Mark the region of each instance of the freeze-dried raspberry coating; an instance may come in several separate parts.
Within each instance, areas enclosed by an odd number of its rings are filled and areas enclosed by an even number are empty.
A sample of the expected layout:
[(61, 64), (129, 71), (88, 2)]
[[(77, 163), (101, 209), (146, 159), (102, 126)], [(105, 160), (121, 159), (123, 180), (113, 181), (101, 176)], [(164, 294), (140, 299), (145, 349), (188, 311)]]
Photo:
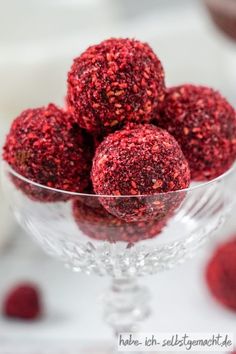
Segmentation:
[(166, 220), (157, 221), (159, 220), (132, 222), (128, 223), (110, 214), (105, 210), (96, 197), (81, 197), (81, 198), (73, 202), (73, 214), (76, 222), (82, 232), (86, 235), (94, 239), (105, 241), (113, 243), (120, 241), (129, 243), (133, 243), (158, 236), (166, 224)]
[[(97, 148), (93, 162), (92, 172), (91, 176), (95, 193), (101, 195), (106, 195), (117, 196), (113, 198), (100, 198), (102, 205), (112, 214), (127, 221), (146, 220), (158, 217), (158, 215), (160, 220), (173, 210), (182, 199), (184, 193), (162, 194), (161, 193), (180, 190), (189, 186), (190, 176), (188, 164), (177, 142), (168, 132), (154, 126), (146, 124), (147, 125), (139, 125), (132, 129), (127, 128), (109, 135)], [(124, 195), (131, 197), (123, 198)]]
[(217, 249), (209, 263), (206, 270), (206, 278), (208, 286), (210, 290), (213, 295), (220, 303), (229, 308), (236, 311), (236, 240), (235, 236), (232, 240), (222, 245)]
[[(3, 157), (17, 173), (32, 181), (48, 187), (69, 191), (77, 192), (81, 192), (88, 186), (91, 166), (91, 160), (92, 156), (89, 146), (87, 149), (85, 138), (80, 128), (74, 122), (72, 117), (52, 104), (50, 104), (46, 107), (26, 110), (19, 116), (14, 121), (7, 137), (4, 149)], [(14, 183), (29, 196), (34, 199), (44, 201), (52, 201), (66, 197), (61, 193), (56, 193), (34, 186), (14, 177)]]
[(234, 108), (217, 92), (210, 88), (200, 86), (188, 85), (183, 85), (176, 87), (170, 88), (167, 92), (161, 119), (158, 120), (157, 124), (166, 129), (174, 136), (179, 143), (190, 166), (192, 180), (209, 180), (220, 175), (230, 168), (236, 157), (236, 117)]
[(153, 118), (163, 102), (165, 89), (164, 80), (164, 73), (162, 65), (160, 61), (148, 44), (132, 39), (117, 39), (113, 38), (102, 42), (100, 44), (89, 47), (82, 55), (75, 59), (68, 76), (68, 90), (67, 101), (69, 109), (73, 114), (80, 126), (91, 132), (101, 133), (105, 133), (113, 131), (121, 126), (124, 122), (129, 121), (140, 123), (147, 123)]

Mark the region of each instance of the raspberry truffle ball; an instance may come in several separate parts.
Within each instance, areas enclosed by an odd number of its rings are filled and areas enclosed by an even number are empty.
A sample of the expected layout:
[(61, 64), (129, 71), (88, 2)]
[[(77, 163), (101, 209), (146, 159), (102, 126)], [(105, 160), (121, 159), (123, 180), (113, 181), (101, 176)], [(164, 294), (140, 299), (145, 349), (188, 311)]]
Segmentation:
[(100, 44), (89, 47), (84, 53), (75, 59), (68, 76), (68, 93), (67, 98), (68, 106), (81, 127), (84, 128), (90, 132), (102, 134), (113, 131), (121, 126), (124, 122), (131, 121), (138, 123), (147, 123), (153, 118), (163, 102), (165, 89), (164, 80), (164, 73), (162, 65), (160, 61), (148, 44), (132, 39), (117, 39), (113, 38), (102, 42)]
[[(72, 117), (52, 104), (50, 104), (46, 107), (26, 110), (14, 120), (5, 143), (3, 157), (16, 172), (30, 180), (48, 187), (68, 191), (81, 192), (88, 186), (91, 166), (92, 155), (90, 149), (86, 147), (86, 141), (81, 129), (74, 122)], [(44, 201), (55, 201), (66, 197), (61, 193), (55, 193), (51, 192), (46, 189), (40, 188), (14, 177), (14, 183), (28, 195), (33, 199)]]
[(206, 278), (208, 286), (211, 292), (216, 299), (222, 304), (230, 309), (236, 311), (236, 237), (233, 239), (219, 247), (214, 254), (207, 267), (206, 274)]
[[(168, 132), (156, 127), (152, 125), (147, 124), (143, 126), (139, 125), (131, 129), (127, 128), (109, 135), (99, 146), (96, 151), (93, 163), (91, 176), (95, 193), (105, 197), (100, 197), (101, 203), (111, 214), (128, 222), (140, 220), (148, 220), (155, 218), (163, 219), (168, 213), (173, 212), (173, 207), (176, 207), (184, 193), (162, 194), (163, 193), (183, 189), (189, 186), (190, 178), (190, 173), (188, 164), (177, 142)], [(104, 196), (117, 196), (113, 198)]]
[[(128, 223), (109, 214), (102, 206), (97, 197), (92, 197), (87, 199), (84, 197), (73, 202), (73, 215), (78, 226), (83, 233), (93, 239), (107, 241), (113, 243), (120, 241), (132, 243), (156, 237), (162, 230), (165, 226), (166, 220), (157, 221), (159, 220), (134, 222)], [(92, 198), (93, 203), (89, 202)]]
[(230, 168), (236, 157), (236, 116), (234, 108), (217, 92), (210, 88), (200, 86), (188, 85), (184, 85), (168, 89), (166, 96), (161, 118), (157, 123), (160, 127), (167, 129), (177, 139), (190, 166), (191, 174), (192, 179), (199, 181), (210, 180), (220, 175)]

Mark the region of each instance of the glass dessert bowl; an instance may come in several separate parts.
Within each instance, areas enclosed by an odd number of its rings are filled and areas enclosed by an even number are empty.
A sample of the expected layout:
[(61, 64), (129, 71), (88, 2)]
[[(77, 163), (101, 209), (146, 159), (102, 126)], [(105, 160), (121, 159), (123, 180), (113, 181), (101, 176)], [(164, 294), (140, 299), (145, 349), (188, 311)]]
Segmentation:
[(205, 0), (205, 2), (211, 17), (216, 26), (226, 35), (230, 38), (235, 41), (236, 39), (236, 4), (234, 0), (223, 0), (225, 1), (217, 0)]
[(226, 86), (229, 90), (228, 95), (234, 103), (236, 100), (235, 92), (236, 72), (236, 49), (235, 45), (236, 41), (236, 0), (204, 0), (209, 16), (214, 25), (217, 32), (217, 38), (222, 46), (221, 50), (223, 54), (225, 74), (225, 77), (228, 82)]
[[(236, 179), (236, 170), (234, 166), (224, 174), (214, 180), (203, 183), (194, 183), (187, 189), (179, 191), (146, 196), (101, 196), (89, 194), (81, 194), (52, 189), (33, 182), (19, 175), (7, 164), (3, 162), (2, 179), (5, 192), (15, 216), (19, 223), (43, 248), (47, 253), (58, 258), (73, 270), (113, 277), (112, 287), (106, 297), (105, 319), (111, 325), (115, 333), (134, 331), (139, 321), (143, 321), (150, 312), (147, 299), (149, 298), (148, 291), (137, 284), (136, 278), (169, 269), (184, 261), (195, 253), (223, 222), (230, 211), (234, 201), (232, 193), (235, 189)], [(101, 207), (100, 198), (112, 200), (113, 206), (125, 208), (131, 205), (139, 206), (143, 210), (142, 217), (129, 223), (110, 214)]]

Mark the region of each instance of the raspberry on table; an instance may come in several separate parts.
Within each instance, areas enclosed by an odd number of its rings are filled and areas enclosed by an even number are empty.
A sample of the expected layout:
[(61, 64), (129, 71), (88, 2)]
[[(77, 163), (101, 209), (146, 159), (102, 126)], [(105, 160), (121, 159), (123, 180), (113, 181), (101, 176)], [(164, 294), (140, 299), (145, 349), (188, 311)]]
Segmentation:
[(30, 283), (23, 283), (17, 285), (12, 289), (10, 291), (7, 295), (4, 301), (3, 308), (4, 315), (7, 317), (12, 318), (27, 320), (35, 320), (39, 318), (42, 314), (41, 295), (38, 288), (34, 285)]
[(206, 280), (209, 288), (213, 296), (223, 305), (236, 312), (236, 236), (233, 239), (222, 245), (218, 247), (209, 262), (207, 266), (206, 273)]

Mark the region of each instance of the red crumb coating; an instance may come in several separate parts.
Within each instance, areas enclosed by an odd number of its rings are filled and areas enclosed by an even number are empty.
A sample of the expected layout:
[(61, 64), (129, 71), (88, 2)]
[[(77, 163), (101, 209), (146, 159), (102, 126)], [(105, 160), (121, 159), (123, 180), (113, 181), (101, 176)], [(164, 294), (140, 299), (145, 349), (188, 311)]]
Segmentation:
[[(68, 191), (79, 192), (83, 192), (88, 185), (92, 158), (91, 149), (85, 146), (87, 139), (77, 124), (74, 123), (72, 117), (52, 104), (50, 104), (46, 107), (26, 110), (14, 120), (5, 143), (3, 157), (16, 172), (30, 180), (45, 186)], [(62, 193), (54, 193), (42, 188), (36, 187), (20, 180), (14, 177), (14, 183), (33, 199), (44, 201), (55, 201), (65, 197)]]
[(113, 131), (121, 126), (124, 122), (131, 121), (139, 123), (149, 122), (153, 118), (163, 102), (165, 89), (164, 78), (164, 71), (160, 61), (148, 44), (132, 39), (118, 39), (113, 38), (90, 47), (81, 55), (75, 59), (68, 76), (68, 90), (67, 101), (69, 109), (73, 114), (80, 126), (91, 132), (102, 134)]
[(206, 87), (190, 85), (183, 85), (168, 89), (162, 114), (162, 119), (157, 122), (158, 125), (168, 130), (178, 141), (190, 165), (191, 175), (192, 179), (197, 180), (209, 180), (220, 175), (230, 168), (236, 157), (236, 116), (234, 108), (217, 92), (210, 88)]
[(10, 291), (7, 295), (4, 301), (3, 306), (3, 312), (6, 317), (19, 319), (26, 320), (35, 320), (39, 318), (42, 314), (41, 295), (38, 288), (34, 285), (30, 283), (23, 283), (16, 286), (12, 289)]
[[(174, 193), (171, 195), (160, 195), (160, 193), (179, 190), (189, 187), (190, 175), (188, 164), (177, 142), (168, 132), (156, 127), (148, 124), (145, 125), (139, 125), (132, 129), (128, 128), (109, 135), (99, 146), (96, 151), (93, 163), (91, 176), (95, 193), (101, 195), (111, 195), (117, 197), (111, 198), (100, 198), (102, 205), (112, 214), (128, 222), (133, 221), (151, 219), (158, 216), (161, 220), (168, 213), (173, 210), (174, 205), (182, 199), (184, 193)], [(147, 197), (133, 197), (138, 195), (142, 195), (153, 196), (153, 198)], [(131, 197), (118, 197), (126, 195)]]
[[(81, 197), (81, 198), (73, 202), (73, 215), (78, 226), (83, 233), (93, 239), (105, 241), (113, 243), (120, 241), (129, 243), (133, 243), (158, 236), (166, 224), (166, 220), (160, 220), (144, 221), (128, 223), (109, 214), (101, 205), (98, 198), (94, 197)], [(93, 202), (90, 202), (92, 198)]]
[(236, 311), (236, 236), (233, 239), (226, 243), (220, 246), (215, 252), (207, 267), (206, 272), (206, 278), (208, 286), (210, 290), (213, 295), (220, 303), (229, 308)]

